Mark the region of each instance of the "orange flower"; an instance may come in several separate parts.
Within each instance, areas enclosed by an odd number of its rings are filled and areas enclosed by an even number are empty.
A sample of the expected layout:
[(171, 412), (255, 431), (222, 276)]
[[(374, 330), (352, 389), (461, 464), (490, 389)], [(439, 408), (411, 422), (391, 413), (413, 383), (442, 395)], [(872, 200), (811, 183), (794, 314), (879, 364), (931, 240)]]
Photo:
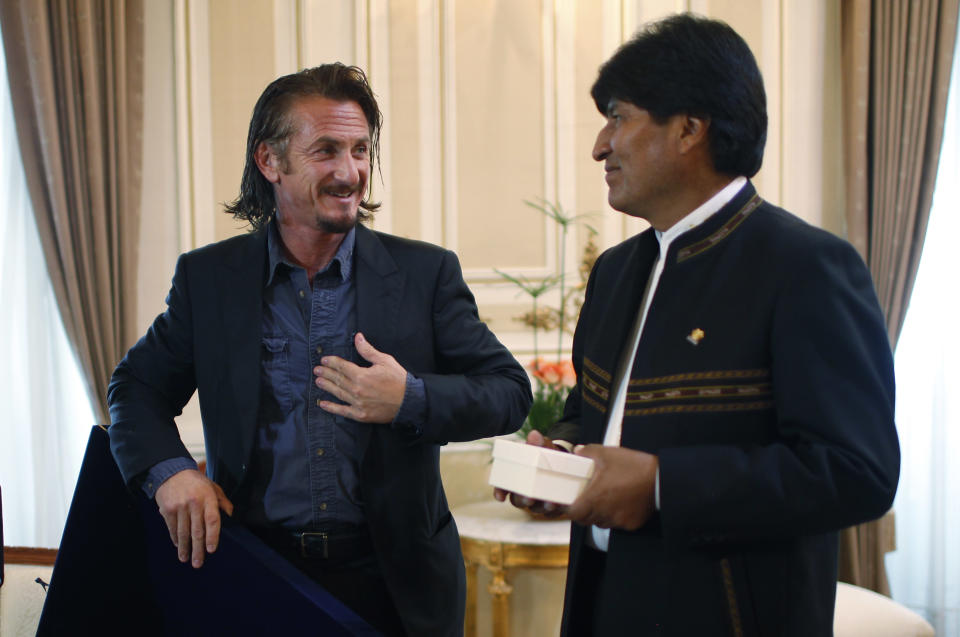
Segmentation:
[(539, 358), (532, 361), (529, 367), (534, 377), (546, 384), (558, 387), (562, 386), (571, 387), (575, 384), (576, 379), (574, 370), (571, 362), (567, 360), (556, 362), (546, 362)]

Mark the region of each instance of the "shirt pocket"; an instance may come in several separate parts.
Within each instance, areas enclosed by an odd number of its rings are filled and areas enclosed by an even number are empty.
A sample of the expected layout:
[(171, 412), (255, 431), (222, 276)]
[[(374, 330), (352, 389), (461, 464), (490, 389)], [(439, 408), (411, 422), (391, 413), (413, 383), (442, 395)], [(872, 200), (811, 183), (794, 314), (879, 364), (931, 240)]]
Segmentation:
[(283, 335), (265, 335), (262, 340), (262, 347), (261, 360), (262, 370), (261, 385), (264, 390), (261, 397), (262, 407), (268, 410), (276, 410), (281, 417), (287, 414), (292, 410), (291, 378), (289, 369), (290, 347), (289, 339)]

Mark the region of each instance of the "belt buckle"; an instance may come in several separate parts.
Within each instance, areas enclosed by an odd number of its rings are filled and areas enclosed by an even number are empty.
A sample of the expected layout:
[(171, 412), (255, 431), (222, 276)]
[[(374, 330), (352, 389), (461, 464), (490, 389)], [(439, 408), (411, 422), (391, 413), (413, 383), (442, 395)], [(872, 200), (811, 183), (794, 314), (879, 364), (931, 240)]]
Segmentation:
[(323, 548), (322, 555), (323, 559), (328, 559), (328, 534), (324, 532), (304, 532), (300, 534), (300, 549), (301, 557), (306, 558), (308, 557), (306, 547), (306, 540), (308, 536), (321, 538)]

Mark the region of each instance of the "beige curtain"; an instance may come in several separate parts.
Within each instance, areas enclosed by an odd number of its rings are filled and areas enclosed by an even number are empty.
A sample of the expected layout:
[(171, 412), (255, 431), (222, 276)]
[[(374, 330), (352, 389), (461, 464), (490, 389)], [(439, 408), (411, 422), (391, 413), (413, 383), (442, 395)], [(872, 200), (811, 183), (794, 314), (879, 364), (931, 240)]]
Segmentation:
[(143, 52), (143, 0), (3, 0), (0, 4), (0, 16), (15, 118), (27, 182), (47, 265), (67, 334), (77, 355), (98, 421), (108, 422), (105, 404), (106, 387), (111, 371), (135, 337), (136, 259), (141, 176)]
[[(844, 134), (848, 237), (870, 268), (885, 317), (891, 346), (895, 347), (904, 320), (919, 262), (935, 185), (957, 27), (958, 0), (846, 0), (842, 4), (842, 39), (844, 87)], [(894, 548), (893, 516), (889, 515), (880, 520), (846, 530), (841, 534), (840, 579), (889, 595), (883, 554)]]

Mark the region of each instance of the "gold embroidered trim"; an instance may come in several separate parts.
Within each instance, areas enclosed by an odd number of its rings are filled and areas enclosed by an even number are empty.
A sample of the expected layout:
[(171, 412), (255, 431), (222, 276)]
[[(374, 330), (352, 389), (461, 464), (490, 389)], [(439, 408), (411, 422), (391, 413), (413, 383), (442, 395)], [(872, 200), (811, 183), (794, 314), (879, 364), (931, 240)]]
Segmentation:
[(602, 414), (606, 414), (606, 406), (598, 401), (585, 394), (582, 394), (581, 397), (583, 401), (593, 407)]
[(731, 234), (763, 201), (759, 195), (755, 194), (752, 198), (722, 226), (707, 238), (680, 249), (678, 253), (677, 262), (682, 262), (687, 259), (700, 254), (719, 243)]
[(609, 388), (606, 386), (599, 383), (589, 374), (583, 374), (583, 387), (595, 394), (601, 399), (605, 401), (609, 398)]
[(722, 370), (686, 373), (657, 377), (638, 379), (630, 379), (629, 385), (634, 386), (660, 384), (668, 384), (682, 381), (695, 380), (738, 379), (749, 379), (753, 378), (762, 379), (770, 378), (770, 370), (766, 369), (749, 369), (747, 370)]
[(601, 368), (585, 356), (583, 362), (583, 366), (588, 370), (592, 372), (608, 383), (612, 380), (612, 375)]
[(720, 404), (716, 403), (692, 405), (668, 405), (664, 406), (625, 410), (625, 416), (639, 416), (656, 415), (670, 413), (695, 412), (705, 413), (770, 409), (774, 407), (774, 401), (756, 401), (758, 402)]
[(584, 356), (583, 363), (584, 368), (581, 377), (581, 394), (582, 400), (596, 409), (602, 414), (606, 414), (606, 403), (609, 399), (611, 375)]
[(732, 627), (735, 637), (743, 637), (744, 633), (737, 600), (736, 592), (734, 588), (731, 568), (728, 558), (722, 558), (720, 563), (730, 616)]
[(688, 388), (680, 388), (664, 389), (642, 392), (628, 392), (626, 400), (628, 404), (660, 401), (664, 400), (679, 399), (724, 398), (755, 397), (772, 394), (772, 383), (758, 383), (760, 384), (711, 386)]

